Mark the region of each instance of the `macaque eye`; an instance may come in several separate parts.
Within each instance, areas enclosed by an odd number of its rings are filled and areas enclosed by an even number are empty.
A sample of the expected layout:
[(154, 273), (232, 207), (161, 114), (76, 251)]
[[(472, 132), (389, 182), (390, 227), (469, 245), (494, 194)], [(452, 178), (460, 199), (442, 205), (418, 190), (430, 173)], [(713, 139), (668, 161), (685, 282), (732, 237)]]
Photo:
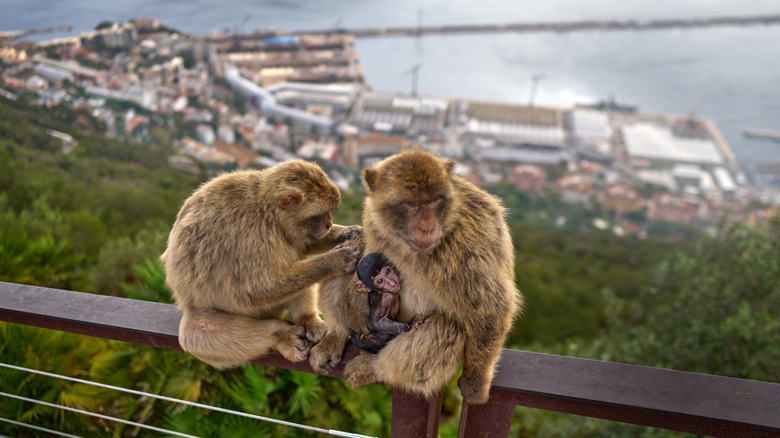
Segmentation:
[(323, 214), (324, 215), (319, 215), (313, 216), (304, 221), (305, 224), (307, 224), (311, 227), (317, 227), (325, 221), (325, 215)]
[(390, 269), (387, 269), (385, 272), (386, 275), (390, 275)]
[(383, 283), (383, 279), (380, 279), (376, 280), (377, 285), (378, 284), (382, 284)]
[(399, 205), (404, 209), (407, 210), (407, 211), (417, 209), (415, 208), (419, 208), (419, 204), (414, 203), (410, 202), (404, 202)]

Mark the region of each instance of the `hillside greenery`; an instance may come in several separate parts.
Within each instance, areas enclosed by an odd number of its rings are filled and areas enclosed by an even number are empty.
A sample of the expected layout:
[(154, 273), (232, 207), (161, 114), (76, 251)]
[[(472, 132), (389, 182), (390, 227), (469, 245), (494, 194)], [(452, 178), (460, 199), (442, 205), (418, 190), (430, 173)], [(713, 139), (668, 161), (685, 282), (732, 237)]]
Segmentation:
[[(504, 186), (497, 191), (505, 201), (516, 250), (516, 281), (526, 298), (526, 309), (509, 336), (507, 347), (780, 382), (780, 317), (780, 226), (776, 223), (766, 227), (722, 226), (716, 235), (677, 244), (570, 228), (560, 229), (534, 221), (526, 212), (545, 206)], [(205, 174), (195, 176), (168, 167), (167, 159), (175, 150), (163, 134), (149, 144), (128, 143), (100, 136), (100, 125), (88, 115), (64, 107), (46, 108), (0, 99), (0, 280), (170, 303), (159, 258), (175, 216), (183, 200), (206, 179)], [(254, 365), (219, 373), (187, 354), (0, 322), (0, 362), (86, 379), (320, 427), (383, 436), (390, 435), (390, 389), (375, 384), (353, 391), (342, 380)], [(0, 387), (16, 394), (200, 436), (307, 436), (290, 428), (209, 412), (1, 368)], [(514, 433), (538, 436), (657, 436), (666, 432), (518, 408)], [(2, 399), (0, 416), (65, 432), (98, 437), (134, 436), (139, 430), (16, 400)], [(445, 391), (441, 435), (455, 436), (460, 399), (455, 379)], [(359, 223), (363, 195), (359, 189), (343, 192), (343, 203), (333, 216), (336, 223)], [(45, 133), (45, 128), (68, 132), (79, 144), (70, 154), (63, 154), (61, 141)], [(30, 436), (33, 432), (2, 423), (0, 432)], [(73, 124), (95, 128), (76, 131)]]

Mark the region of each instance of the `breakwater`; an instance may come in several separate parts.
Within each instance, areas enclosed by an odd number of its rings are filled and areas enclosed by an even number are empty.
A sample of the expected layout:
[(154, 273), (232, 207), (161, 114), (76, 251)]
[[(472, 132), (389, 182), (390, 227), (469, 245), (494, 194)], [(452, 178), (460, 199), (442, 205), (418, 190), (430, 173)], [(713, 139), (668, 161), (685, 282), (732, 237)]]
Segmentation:
[(490, 24), (458, 25), (426, 26), (392, 27), (382, 28), (339, 28), (291, 32), (295, 34), (319, 34), (342, 33), (351, 34), (358, 38), (379, 37), (388, 37), (436, 35), (479, 33), (516, 32), (551, 32), (555, 33), (593, 31), (658, 30), (680, 28), (700, 28), (730, 26), (744, 26), (775, 25), (780, 24), (780, 14), (774, 15), (742, 16), (730, 16), (705, 18), (661, 19), (640, 20), (636, 19), (620, 20), (597, 20), (557, 22)]

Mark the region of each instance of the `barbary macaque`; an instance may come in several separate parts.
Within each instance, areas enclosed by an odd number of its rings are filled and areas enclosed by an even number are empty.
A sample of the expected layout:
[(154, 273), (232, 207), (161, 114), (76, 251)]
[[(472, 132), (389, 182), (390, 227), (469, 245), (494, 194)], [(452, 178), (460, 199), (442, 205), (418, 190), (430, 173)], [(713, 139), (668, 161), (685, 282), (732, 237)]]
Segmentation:
[(325, 335), (326, 325), (320, 318), (317, 306), (316, 282), (354, 272), (361, 251), (352, 240), (362, 234), (360, 226), (346, 227), (332, 224), (331, 213), (340, 204), (341, 196), (337, 187), (316, 164), (294, 159), (266, 169), (227, 173), (205, 183), (184, 202), (170, 233), (167, 248), (161, 257), (165, 266), (166, 280), (183, 315), (179, 329), (179, 341), (184, 351), (219, 369), (235, 367), (274, 350), (292, 362), (306, 361), (311, 348)]
[[(498, 359), (507, 334), (524, 301), (515, 284), (514, 248), (505, 219), (505, 210), (500, 200), (453, 173), (454, 161), (442, 161), (425, 151), (413, 150), (400, 153), (362, 171), (363, 182), (367, 193), (364, 203), (363, 226), (366, 252), (381, 252), (403, 277), (398, 321), (410, 321), (414, 314), (421, 313), (426, 321), (416, 329), (396, 335), (377, 355), (363, 352), (346, 365), (344, 376), (353, 388), (379, 382), (429, 398), (443, 388), (463, 363), (463, 370), (459, 383), (464, 400), (471, 404), (486, 403)], [(325, 344), (314, 346), (310, 360), (311, 366), (326, 366), (341, 354), (345, 342), (343, 332), (334, 334)], [(349, 290), (340, 279), (339, 287), (323, 287), (324, 302), (337, 302), (339, 293), (348, 294)], [(325, 319), (342, 317), (345, 325), (350, 316), (347, 312), (336, 313), (329, 304)], [(419, 311), (411, 294), (415, 290), (419, 299)], [(329, 329), (337, 324), (329, 321)]]
[(421, 314), (416, 314), (409, 323), (395, 321), (400, 309), (400, 298), (398, 294), (401, 289), (401, 280), (394, 267), (380, 254), (371, 253), (363, 256), (358, 263), (357, 268), (358, 279), (355, 283), (356, 290), (363, 293), (368, 292), (368, 298), (370, 313), (368, 325), (361, 328), (360, 332), (350, 330), (351, 340), (360, 349), (374, 353), (378, 353), (388, 341), (400, 333), (406, 332), (417, 327), (425, 321)]

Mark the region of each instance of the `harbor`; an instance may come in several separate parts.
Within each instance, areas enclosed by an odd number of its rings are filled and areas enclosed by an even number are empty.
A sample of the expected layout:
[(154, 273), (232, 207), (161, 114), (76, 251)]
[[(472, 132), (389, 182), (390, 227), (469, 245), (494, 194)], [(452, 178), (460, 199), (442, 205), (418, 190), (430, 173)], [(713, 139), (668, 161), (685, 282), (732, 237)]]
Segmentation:
[[(198, 36), (179, 33), (150, 19), (137, 20), (135, 33), (125, 24), (83, 34), (69, 44), (86, 45), (102, 43), (130, 49), (137, 44), (146, 58), (186, 54), (183, 60), (169, 59), (156, 68), (143, 65), (136, 73), (147, 85), (146, 93), (133, 94), (138, 85), (126, 84), (127, 96), (138, 95), (144, 108), (180, 111), (191, 99), (180, 95), (183, 83), (198, 96), (210, 85), (202, 82), (204, 73), (188, 72), (200, 62), (216, 78), (224, 78), (231, 89), (257, 108), (272, 126), (296, 124), (295, 135), (331, 133), (354, 139), (344, 142), (344, 161), (353, 167), (361, 165), (365, 151), (393, 147), (421, 146), (447, 156), (466, 156), (495, 167), (501, 163), (518, 162), (543, 167), (566, 161), (575, 165), (585, 161), (596, 162), (601, 180), (670, 191), (682, 196), (740, 202), (751, 182), (729, 144), (734, 139), (708, 111), (679, 110), (659, 111), (657, 107), (618, 89), (617, 94), (630, 105), (587, 104), (600, 101), (582, 92), (572, 104), (538, 99), (554, 87), (564, 90), (579, 79), (560, 75), (542, 62), (534, 62), (538, 71), (520, 80), (501, 82), (499, 99), (485, 93), (486, 98), (439, 92), (430, 81), (437, 54), (469, 44), (457, 38), (433, 38), (425, 40), (426, 58), (386, 71), (403, 79), (407, 92), (374, 90), (365, 76), (363, 57), (383, 53), (394, 44), (423, 44), (421, 39), (364, 39), (369, 50), (357, 51), (360, 29), (354, 35), (339, 27), (320, 34), (270, 29), (243, 31), (244, 23), (224, 31)], [(663, 20), (583, 21), (506, 25), (446, 26), (419, 26), (396, 29), (419, 30), (418, 34), (457, 34), (462, 31), (481, 32), (583, 31), (601, 29), (655, 29), (685, 27), (772, 25), (780, 22), (780, 15)], [(33, 59), (36, 74), (101, 80), (73, 63), (50, 59), (39, 53)], [(516, 57), (511, 53), (531, 53), (509, 34), (488, 36), (499, 61)], [(492, 81), (481, 77), (468, 78), (467, 66), (461, 71), (436, 72), (434, 77), (480, 90)], [(232, 126), (254, 149), (268, 146), (262, 135)], [(91, 84), (85, 90), (101, 97), (116, 98), (118, 90)], [(480, 166), (478, 177), (492, 182), (494, 177)], [(30, 86), (22, 75), (10, 79), (15, 83)], [(643, 74), (645, 61), (628, 76)], [(66, 69), (69, 73), (53, 74), (51, 68)], [(75, 53), (76, 49), (58, 48), (59, 53)], [(758, 119), (754, 126), (774, 126)], [(110, 86), (121, 88), (119, 75)], [(581, 41), (566, 41), (572, 49)], [(681, 76), (675, 83), (685, 84), (686, 78)], [(572, 64), (567, 70), (576, 71), (580, 66)], [(122, 129), (134, 133), (133, 124)], [(674, 94), (670, 101), (684, 101)], [(379, 90), (399, 89), (382, 85)], [(377, 47), (375, 41), (392, 45)], [(736, 133), (742, 138), (745, 126)], [(501, 38), (513, 39), (506, 45)], [(673, 33), (658, 34), (661, 39)], [(199, 141), (210, 139), (205, 133)], [(544, 36), (548, 42), (556, 36)]]

